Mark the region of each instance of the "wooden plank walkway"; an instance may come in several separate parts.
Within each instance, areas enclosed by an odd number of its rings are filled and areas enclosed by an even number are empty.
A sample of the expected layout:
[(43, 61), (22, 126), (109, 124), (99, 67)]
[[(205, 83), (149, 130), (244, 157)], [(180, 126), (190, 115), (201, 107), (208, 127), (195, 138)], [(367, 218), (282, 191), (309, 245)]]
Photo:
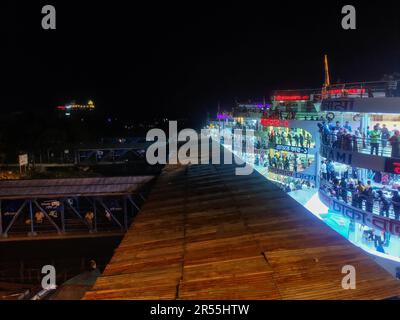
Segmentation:
[[(91, 290), (86, 293), (84, 299), (382, 299), (400, 295), (400, 283), (389, 274), (360, 249), (354, 246), (311, 214), (294, 200), (277, 188), (256, 172), (248, 176), (235, 176), (233, 165), (206, 165), (176, 166), (168, 165), (159, 177), (147, 201), (117, 249), (112, 259)], [(353, 265), (357, 272), (357, 289), (344, 291), (341, 286), (342, 277), (341, 268), (347, 264)]]

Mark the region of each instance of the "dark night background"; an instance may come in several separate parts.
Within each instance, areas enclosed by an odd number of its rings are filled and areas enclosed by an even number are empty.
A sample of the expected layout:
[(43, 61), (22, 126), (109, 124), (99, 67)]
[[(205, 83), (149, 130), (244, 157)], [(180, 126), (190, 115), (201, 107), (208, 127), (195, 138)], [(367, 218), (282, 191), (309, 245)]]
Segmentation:
[[(143, 4), (112, 1), (90, 3), (81, 1), (45, 2), (3, 3), (1, 38), (2, 113), (24, 110), (38, 122), (39, 114), (44, 114), (73, 99), (80, 101), (94, 100), (99, 112), (137, 121), (154, 117), (187, 118), (199, 124), (205, 120), (207, 112), (214, 114), (220, 101), (222, 108), (230, 109), (235, 99), (268, 98), (271, 90), (290, 88), (318, 88), (323, 82), (323, 53), (329, 54), (332, 81), (357, 81), (380, 80), (384, 73), (400, 72), (400, 20), (395, 3), (379, 2), (348, 3), (323, 1), (317, 3), (311, 2), (280, 1), (273, 4), (269, 2), (237, 5), (198, 1), (159, 4), (154, 2)], [(344, 31), (341, 27), (341, 7), (346, 4), (353, 4), (357, 10), (357, 30)], [(57, 30), (42, 30), (41, 25), (41, 7), (46, 4), (55, 5), (57, 12)]]

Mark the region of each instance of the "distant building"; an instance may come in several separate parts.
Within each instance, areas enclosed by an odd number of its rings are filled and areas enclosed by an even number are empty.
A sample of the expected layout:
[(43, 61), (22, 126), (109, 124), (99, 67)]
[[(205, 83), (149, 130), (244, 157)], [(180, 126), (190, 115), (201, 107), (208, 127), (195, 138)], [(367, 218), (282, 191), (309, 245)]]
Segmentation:
[(61, 106), (57, 106), (57, 109), (63, 112), (66, 117), (70, 116), (74, 113), (89, 112), (94, 110), (95, 109), (95, 105), (93, 101), (91, 100), (90, 100), (86, 103), (88, 104), (78, 104), (74, 102), (71, 103), (66, 105)]

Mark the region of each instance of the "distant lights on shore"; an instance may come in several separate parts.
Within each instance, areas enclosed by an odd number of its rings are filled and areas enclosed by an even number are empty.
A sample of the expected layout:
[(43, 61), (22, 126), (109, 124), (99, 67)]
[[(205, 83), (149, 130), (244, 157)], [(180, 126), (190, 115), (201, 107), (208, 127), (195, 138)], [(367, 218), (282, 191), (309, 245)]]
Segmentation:
[(71, 110), (91, 110), (95, 109), (95, 105), (92, 99), (87, 102), (87, 104), (80, 104), (72, 103), (67, 105), (61, 106), (59, 106), (55, 107), (59, 110), (66, 110), (70, 111), (65, 115), (69, 116)]

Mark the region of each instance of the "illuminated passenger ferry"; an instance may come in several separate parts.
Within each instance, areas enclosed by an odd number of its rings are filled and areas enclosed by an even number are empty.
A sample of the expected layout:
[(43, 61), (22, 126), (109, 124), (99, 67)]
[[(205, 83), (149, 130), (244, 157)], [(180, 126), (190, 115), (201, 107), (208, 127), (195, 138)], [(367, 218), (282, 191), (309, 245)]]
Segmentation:
[(321, 90), (281, 90), (273, 92), (270, 103), (238, 103), (230, 112), (221, 112), (211, 126), (225, 130), (241, 129), (254, 130), (254, 138), (246, 143), (254, 143), (254, 154), (243, 153), (239, 155), (267, 178), (278, 184), (313, 213), (354, 244), (375, 255), (400, 262), (400, 98), (397, 93), (397, 81), (368, 82), (332, 85), (327, 81)]

